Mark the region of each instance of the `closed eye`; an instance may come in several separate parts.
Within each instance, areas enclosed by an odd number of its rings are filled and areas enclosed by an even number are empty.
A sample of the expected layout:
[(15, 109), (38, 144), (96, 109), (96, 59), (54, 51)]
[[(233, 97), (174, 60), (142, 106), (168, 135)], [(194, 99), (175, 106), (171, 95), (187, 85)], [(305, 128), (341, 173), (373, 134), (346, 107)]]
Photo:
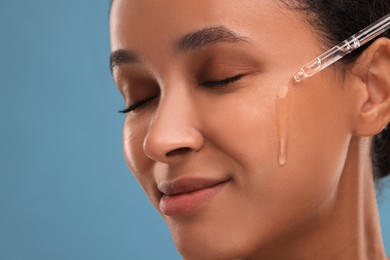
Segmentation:
[[(239, 74), (222, 80), (212, 81), (207, 81), (200, 84), (201, 85), (207, 87), (219, 87), (227, 85), (235, 82), (240, 80), (244, 75), (243, 74)], [(154, 96), (149, 98), (135, 102), (126, 108), (117, 112), (121, 113), (128, 113), (142, 107), (158, 96)]]
[(207, 81), (200, 84), (201, 85), (207, 87), (217, 87), (227, 85), (231, 83), (235, 82), (241, 79), (244, 75), (242, 74), (238, 74), (238, 75), (221, 80), (215, 81)]
[(137, 109), (140, 108), (148, 103), (158, 96), (154, 96), (143, 100), (138, 101), (132, 104), (126, 108), (117, 112), (121, 113), (128, 113)]

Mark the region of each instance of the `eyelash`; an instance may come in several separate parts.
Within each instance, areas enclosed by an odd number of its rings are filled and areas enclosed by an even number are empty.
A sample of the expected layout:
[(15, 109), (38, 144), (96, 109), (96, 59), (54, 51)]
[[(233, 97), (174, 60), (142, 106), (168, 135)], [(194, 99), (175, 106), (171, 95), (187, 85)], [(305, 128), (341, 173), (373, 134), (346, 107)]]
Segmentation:
[(210, 81), (201, 83), (202, 86), (209, 87), (218, 87), (227, 85), (237, 81), (241, 79), (244, 75), (243, 74), (239, 74), (222, 80), (216, 81)]
[[(214, 87), (219, 87), (227, 85), (235, 82), (240, 80), (244, 75), (243, 74), (239, 74), (222, 80), (214, 81), (209, 81), (201, 83), (202, 86), (211, 88)], [(118, 111), (120, 113), (128, 113), (137, 109), (148, 103), (153, 100), (156, 96), (147, 99), (135, 102), (125, 109)]]
[(145, 99), (145, 100), (138, 101), (132, 104), (128, 107), (122, 110), (118, 111), (120, 113), (128, 113), (137, 109), (141, 107), (151, 101), (155, 98), (157, 97), (155, 96), (153, 96), (153, 97)]

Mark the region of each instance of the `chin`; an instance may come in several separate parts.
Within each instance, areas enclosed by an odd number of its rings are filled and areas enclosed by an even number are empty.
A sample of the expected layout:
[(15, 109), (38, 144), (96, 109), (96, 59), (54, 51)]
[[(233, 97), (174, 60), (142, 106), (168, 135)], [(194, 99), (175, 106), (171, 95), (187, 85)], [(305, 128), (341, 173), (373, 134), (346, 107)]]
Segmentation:
[[(195, 223), (191, 226), (183, 226), (179, 225), (169, 226), (171, 234), (177, 249), (185, 260), (201, 259), (204, 260), (210, 259), (215, 260), (240, 259), (250, 259), (259, 248), (266, 248), (270, 238), (270, 236), (259, 236), (259, 232), (253, 232), (253, 227), (251, 228), (252, 232), (248, 232), (248, 227), (243, 226), (243, 228), (231, 226), (217, 228), (213, 225)], [(263, 234), (270, 233), (266, 229)]]
[(246, 259), (248, 259), (249, 253), (246, 248), (235, 245), (214, 243), (210, 243), (207, 245), (194, 245), (194, 243), (177, 243), (176, 246), (182, 257), (187, 260), (221, 260)]

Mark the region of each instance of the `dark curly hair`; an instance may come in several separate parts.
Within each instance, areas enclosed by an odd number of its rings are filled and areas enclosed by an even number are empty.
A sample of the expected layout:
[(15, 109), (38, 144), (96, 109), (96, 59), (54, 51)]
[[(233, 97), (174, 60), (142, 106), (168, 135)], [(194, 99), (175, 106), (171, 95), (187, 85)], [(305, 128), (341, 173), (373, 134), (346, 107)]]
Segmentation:
[[(296, 0), (292, 1), (284, 0), (279, 0), (284, 4), (290, 7), (306, 13), (308, 21), (315, 26), (324, 43), (324, 48), (328, 48), (335, 45), (384, 16), (390, 13), (390, 0)], [(374, 173), (374, 178), (378, 180), (390, 174), (390, 123), (380, 134), (375, 136), (372, 145), (372, 149), (371, 153)], [(369, 44), (367, 44), (356, 51), (343, 58), (340, 62), (344, 64), (352, 64)], [(380, 36), (390, 38), (390, 29)]]

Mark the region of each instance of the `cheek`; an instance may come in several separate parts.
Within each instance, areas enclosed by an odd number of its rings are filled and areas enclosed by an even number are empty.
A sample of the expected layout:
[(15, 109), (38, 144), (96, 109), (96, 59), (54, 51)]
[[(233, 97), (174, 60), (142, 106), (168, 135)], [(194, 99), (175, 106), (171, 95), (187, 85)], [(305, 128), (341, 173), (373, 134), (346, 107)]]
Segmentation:
[(302, 85), (294, 90), (291, 100), (291, 108), (289, 112), (288, 139), (287, 153), (288, 157), (286, 165), (282, 167), (280, 175), (272, 176), (273, 196), (279, 200), (288, 208), (294, 208), (294, 213), (302, 215), (305, 211), (309, 217), (314, 212), (320, 212), (319, 208), (327, 207), (332, 200), (332, 195), (337, 191), (337, 184), (341, 177), (345, 163), (350, 139), (349, 118), (341, 86), (332, 86), (313, 80), (310, 85)]
[(216, 97), (209, 97), (201, 101), (208, 106), (197, 104), (201, 110), (203, 131), (206, 140), (215, 145), (214, 149), (218, 150), (234, 161), (243, 169), (249, 169), (254, 164), (259, 165), (258, 162), (263, 160), (277, 162), (277, 125), (275, 111), (276, 90), (270, 87), (266, 87), (259, 85), (240, 90), (234, 93), (226, 94), (226, 96)]
[[(347, 151), (349, 141), (351, 137), (349, 123), (350, 125), (350, 116), (346, 98), (341, 86), (336, 85), (326, 84), (318, 80), (313, 80), (297, 91), (293, 97), (294, 106), (292, 107), (291, 114), (292, 119), (289, 127), (291, 156), (302, 165), (301, 169), (306, 168), (314, 174), (315, 172), (324, 171), (326, 176), (342, 173), (341, 172)], [(298, 162), (293, 163), (298, 165)]]
[(132, 118), (131, 119), (132, 115), (128, 115), (124, 123), (123, 132), (123, 146), (125, 159), (127, 164), (131, 171), (135, 176), (145, 191), (151, 188), (152, 174), (152, 167), (153, 163), (145, 154), (143, 150), (143, 143), (147, 132), (148, 124), (147, 120), (141, 118), (137, 119)]
[[(250, 222), (254, 226), (259, 225), (271, 232), (281, 229), (290, 230), (297, 227), (307, 219), (324, 210), (331, 201), (343, 169), (348, 147), (349, 137), (347, 120), (348, 116), (345, 109), (342, 94), (322, 84), (315, 84), (315, 87), (290, 90), (288, 117), (287, 161), (285, 165), (280, 165), (278, 159), (279, 147), (278, 122), (278, 113), (276, 113), (276, 103), (278, 99), (274, 92), (270, 90), (263, 90), (249, 94), (235, 95), (233, 99), (221, 99), (208, 108), (214, 112), (209, 114), (211, 118), (207, 124), (209, 128), (206, 132), (210, 134), (209, 139), (214, 141), (217, 147), (225, 153), (239, 165), (234, 177), (237, 184), (234, 191), (235, 197), (231, 200), (236, 201), (235, 211), (230, 214), (233, 219), (237, 214), (237, 219), (242, 219), (241, 212), (253, 212), (256, 219)], [(259, 219), (268, 224), (267, 220), (274, 219), (273, 223), (266, 228)], [(212, 114), (219, 115), (212, 118)], [(231, 106), (226, 108), (226, 103)]]

